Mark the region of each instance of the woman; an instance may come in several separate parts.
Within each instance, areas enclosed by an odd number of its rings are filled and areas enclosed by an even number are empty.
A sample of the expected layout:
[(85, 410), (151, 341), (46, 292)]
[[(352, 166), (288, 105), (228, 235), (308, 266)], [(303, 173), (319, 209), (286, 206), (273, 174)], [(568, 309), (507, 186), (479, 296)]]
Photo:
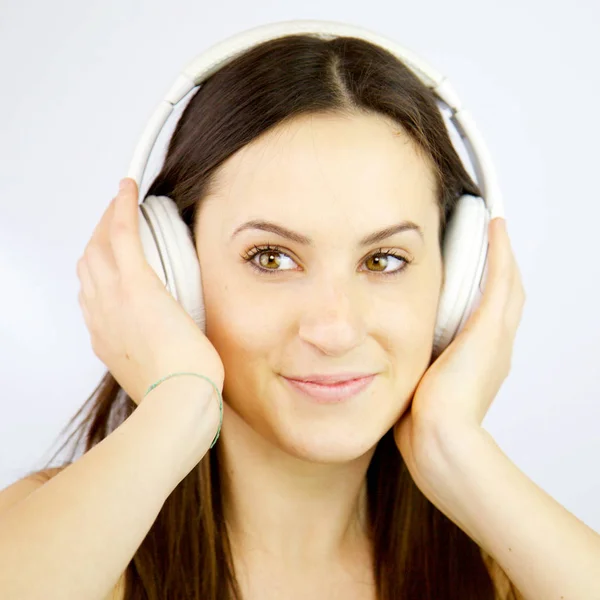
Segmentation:
[[(352, 37), (325, 41), (302, 35), (270, 41), (252, 49), (213, 75), (189, 102), (170, 141), (164, 165), (147, 194), (173, 198), (192, 233), (201, 266), (207, 321), (206, 337), (167, 292), (144, 259), (138, 232), (136, 183), (129, 179), (105, 212), (78, 264), (80, 303), (94, 350), (110, 371), (76, 417), (87, 414), (76, 431), (85, 438), (85, 455), (15, 483), (0, 495), (0, 598), (62, 597), (66, 598), (237, 599), (458, 600), (600, 598), (600, 538), (533, 484), (510, 462), (480, 425), (509, 368), (512, 348), (524, 301), (523, 288), (502, 218), (490, 222), (490, 266), (483, 302), (455, 341), (432, 363), (434, 325), (444, 273), (441, 250), (447, 220), (460, 194), (481, 195), (455, 152), (432, 94), (406, 67), (381, 49)], [(339, 402), (316, 401), (315, 393), (334, 395), (331, 387), (297, 383), (323, 374), (365, 378), (367, 386)], [(361, 245), (362, 237), (403, 222), (395, 234)], [(172, 371), (202, 375), (171, 377), (148, 391), (148, 386)], [(221, 392), (224, 416), (219, 436)]]

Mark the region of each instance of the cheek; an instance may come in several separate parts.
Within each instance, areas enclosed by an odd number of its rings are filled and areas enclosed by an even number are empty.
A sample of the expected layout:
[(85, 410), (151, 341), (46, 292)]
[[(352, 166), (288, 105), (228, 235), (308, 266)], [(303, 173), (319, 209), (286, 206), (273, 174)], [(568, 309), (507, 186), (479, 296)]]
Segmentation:
[[(441, 286), (441, 267), (428, 266), (410, 274), (407, 278), (401, 281), (387, 292), (374, 295), (372, 304), (375, 314), (388, 315), (387, 324), (394, 332), (394, 336), (400, 345), (418, 347), (432, 343), (439, 302)], [(375, 317), (383, 324), (386, 320)]]
[(438, 300), (436, 296), (432, 295), (419, 301), (410, 300), (402, 311), (402, 315), (401, 334), (405, 344), (415, 348), (425, 346), (432, 344), (437, 312)]
[(441, 270), (440, 277), (434, 276), (421, 281), (413, 289), (405, 290), (386, 306), (386, 310), (391, 316), (385, 328), (381, 330), (387, 343), (386, 350), (389, 356), (394, 374), (395, 384), (402, 387), (402, 393), (409, 393), (418, 382), (430, 364), (433, 345), (438, 306), (441, 281)]
[(390, 361), (397, 382), (406, 382), (411, 385), (423, 374), (430, 362), (433, 345), (436, 311), (429, 303), (409, 301), (396, 304), (395, 315), (384, 328), (380, 329), (384, 340), (382, 343)]
[(253, 300), (238, 287), (221, 282), (221, 285), (206, 285), (205, 304), (207, 328), (207, 336), (223, 360), (226, 371), (234, 369), (239, 373), (243, 371), (250, 371), (262, 360), (281, 344), (287, 322), (282, 309), (263, 295), (261, 302)]

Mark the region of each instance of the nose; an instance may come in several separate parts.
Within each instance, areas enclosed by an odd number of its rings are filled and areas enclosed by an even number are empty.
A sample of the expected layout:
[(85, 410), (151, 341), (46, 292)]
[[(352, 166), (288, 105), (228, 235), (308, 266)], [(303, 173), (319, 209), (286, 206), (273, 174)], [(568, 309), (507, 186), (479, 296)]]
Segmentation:
[(366, 304), (362, 301), (359, 290), (350, 283), (345, 283), (329, 278), (324, 284), (311, 287), (310, 294), (310, 300), (300, 309), (302, 313), (299, 328), (299, 337), (304, 341), (319, 348), (322, 353), (329, 355), (342, 355), (361, 345), (364, 341), (366, 334), (365, 316)]

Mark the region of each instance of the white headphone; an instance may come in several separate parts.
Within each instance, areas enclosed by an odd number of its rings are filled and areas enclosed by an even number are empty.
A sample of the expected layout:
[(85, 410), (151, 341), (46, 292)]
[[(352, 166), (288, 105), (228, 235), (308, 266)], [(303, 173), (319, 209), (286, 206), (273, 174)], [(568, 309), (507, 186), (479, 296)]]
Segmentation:
[[(434, 337), (433, 354), (438, 356), (459, 332), (480, 302), (487, 272), (488, 224), (490, 219), (504, 216), (502, 200), (488, 151), (468, 111), (464, 108), (447, 79), (411, 52), (393, 41), (360, 27), (331, 21), (291, 20), (264, 25), (241, 32), (211, 47), (188, 63), (178, 76), (164, 99), (152, 115), (136, 146), (127, 176), (136, 180), (139, 189), (152, 149), (168, 117), (183, 97), (222, 67), (255, 45), (290, 34), (311, 34), (326, 40), (345, 35), (360, 38), (384, 48), (396, 56), (420, 78), (451, 111), (450, 120), (460, 135), (471, 160), (483, 198), (467, 195), (461, 197), (448, 221), (443, 248), (445, 279), (440, 298)], [(189, 229), (180, 216), (174, 201), (165, 196), (147, 196), (139, 206), (140, 233), (146, 258), (168, 290), (205, 333), (205, 313), (199, 262)]]

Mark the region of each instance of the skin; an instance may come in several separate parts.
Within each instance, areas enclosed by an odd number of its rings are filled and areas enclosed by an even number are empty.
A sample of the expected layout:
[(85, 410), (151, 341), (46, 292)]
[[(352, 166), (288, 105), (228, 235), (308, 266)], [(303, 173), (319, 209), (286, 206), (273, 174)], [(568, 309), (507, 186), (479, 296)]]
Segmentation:
[[(587, 600), (600, 597), (600, 536), (544, 492), (509, 460), (481, 424), (511, 366), (512, 351), (526, 296), (503, 218), (489, 221), (488, 274), (481, 303), (446, 350), (428, 366), (442, 272), (437, 233), (430, 174), (391, 123), (365, 118), (310, 118), (301, 127), (298, 121), (262, 137), (225, 163), (215, 195), (203, 204), (198, 219), (198, 251), (204, 279), (209, 342), (166, 291), (145, 260), (138, 230), (137, 184), (130, 179), (107, 210), (77, 266), (82, 283), (80, 302), (95, 352), (136, 402), (149, 382), (198, 355), (223, 389), (226, 401), (221, 445), (226, 516), (233, 544), (235, 566), (245, 598), (339, 597), (366, 600), (374, 598), (364, 526), (364, 475), (374, 444), (393, 425), (396, 444), (417, 486), (434, 505), (466, 532), (510, 579), (525, 600)], [(281, 240), (254, 233), (255, 239), (228, 239), (244, 216), (275, 219), (315, 238), (312, 249), (281, 242), (287, 257), (280, 263), (276, 255), (267, 266), (294, 265), (292, 272), (262, 277), (244, 269), (239, 257), (250, 245)], [(346, 404), (315, 407), (291, 392), (278, 376), (358, 368), (377, 370), (377, 379), (365, 393)], [(367, 259), (378, 248), (357, 250), (356, 238), (396, 222), (399, 216), (418, 222), (424, 231), (423, 243), (406, 234), (388, 241), (385, 252), (402, 248), (414, 262), (398, 279), (379, 279), (388, 267)], [(206, 445), (196, 451), (203, 456), (212, 438), (200, 435)], [(360, 198), (376, 198), (375, 212)]]
[[(214, 194), (203, 199), (197, 218), (197, 250), (202, 273), (208, 335), (226, 367), (223, 395), (226, 405), (219, 449), (227, 478), (225, 504), (236, 558), (250, 588), (262, 579), (300, 586), (312, 579), (368, 580), (368, 548), (364, 528), (364, 477), (375, 446), (406, 410), (419, 380), (429, 364), (443, 269), (438, 239), (439, 220), (432, 169), (396, 124), (378, 115), (307, 115), (270, 131), (233, 155), (221, 166)], [(294, 376), (359, 370), (378, 374), (370, 387), (352, 400), (331, 406), (312, 403), (290, 388), (280, 375)], [(263, 230), (244, 230), (231, 240), (234, 229), (251, 219), (267, 219), (315, 240), (312, 248)], [(362, 248), (357, 244), (361, 237), (404, 220), (410, 220), (422, 228), (423, 236), (409, 230)], [(251, 261), (273, 271), (262, 276), (239, 256), (266, 244), (280, 246), (271, 260), (267, 250)], [(399, 254), (379, 266), (372, 258), (381, 249)], [(403, 268), (393, 277), (382, 274)]]

